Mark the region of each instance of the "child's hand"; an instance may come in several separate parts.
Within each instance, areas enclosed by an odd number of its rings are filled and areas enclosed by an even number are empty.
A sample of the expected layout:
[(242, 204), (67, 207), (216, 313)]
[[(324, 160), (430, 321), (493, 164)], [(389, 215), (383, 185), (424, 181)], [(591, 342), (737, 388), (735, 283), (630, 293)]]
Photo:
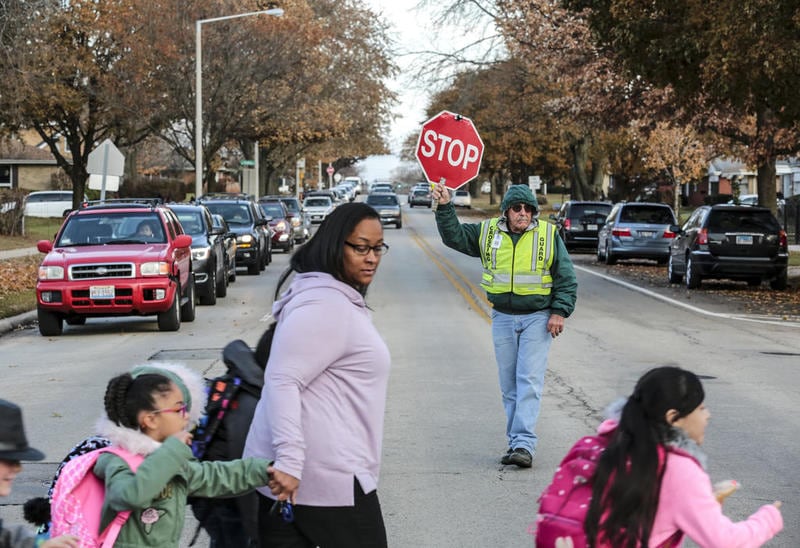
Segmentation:
[(48, 540), (44, 542), (40, 545), (40, 548), (80, 548), (79, 538), (71, 535), (63, 535)]
[(268, 484), (272, 494), (276, 496), (279, 500), (288, 500), (294, 504), (296, 492), (299, 486), (300, 480), (289, 474), (280, 471), (270, 465), (267, 469), (270, 477)]
[(713, 488), (713, 492), (718, 502), (722, 504), (724, 500), (739, 488), (739, 483), (735, 480), (726, 480), (714, 484)]
[(778, 509), (780, 509), (782, 505), (782, 502), (780, 501), (776, 501), (772, 504)]
[(191, 445), (192, 440), (193, 436), (190, 432), (186, 431), (181, 431), (172, 435), (183, 443), (187, 445)]

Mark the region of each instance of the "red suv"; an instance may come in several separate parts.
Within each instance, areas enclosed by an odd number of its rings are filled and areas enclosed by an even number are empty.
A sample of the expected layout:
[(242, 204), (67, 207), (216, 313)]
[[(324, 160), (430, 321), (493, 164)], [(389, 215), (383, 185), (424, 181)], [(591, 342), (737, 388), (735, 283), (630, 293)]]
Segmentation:
[(159, 329), (163, 331), (177, 331), (182, 321), (191, 322), (195, 317), (195, 288), (191, 259), (192, 237), (185, 234), (175, 214), (167, 208), (156, 203), (133, 203), (122, 200), (88, 205), (69, 214), (53, 241), (43, 240), (36, 245), (39, 251), (47, 254), (39, 268), (36, 290), (39, 330), (43, 336), (56, 336), (62, 333), (64, 320), (69, 325), (83, 325), (88, 317), (143, 315), (157, 315)]

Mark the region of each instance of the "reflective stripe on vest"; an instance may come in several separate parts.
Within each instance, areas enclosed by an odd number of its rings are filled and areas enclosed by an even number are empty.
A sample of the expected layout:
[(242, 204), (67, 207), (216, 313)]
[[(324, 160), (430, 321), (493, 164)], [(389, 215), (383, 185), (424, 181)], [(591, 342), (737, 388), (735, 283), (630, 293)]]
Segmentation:
[[(551, 267), (553, 262), (556, 229), (555, 225), (540, 220), (534, 228), (523, 233), (515, 246), (509, 234), (500, 230), (497, 225), (499, 219), (496, 218), (481, 222), (481, 231), (479, 239), (483, 269), (481, 285), (488, 293), (498, 294), (512, 292), (519, 295), (546, 295), (551, 293), (552, 283)], [(499, 237), (499, 245), (493, 243)]]

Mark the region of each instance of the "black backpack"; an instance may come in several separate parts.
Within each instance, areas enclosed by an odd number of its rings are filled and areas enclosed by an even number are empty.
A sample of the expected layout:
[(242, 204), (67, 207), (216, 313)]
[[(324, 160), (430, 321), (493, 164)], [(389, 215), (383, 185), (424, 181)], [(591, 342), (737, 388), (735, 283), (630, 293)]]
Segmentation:
[[(263, 387), (263, 374), (268, 360), (276, 323), (272, 322), (261, 337), (254, 352), (244, 341), (237, 339), (227, 344), (222, 353), (224, 362), (228, 369), (223, 375), (206, 380), (208, 397), (204, 414), (194, 433), (192, 451), (197, 459), (211, 461), (241, 459), (250, 424)], [(215, 513), (221, 512), (229, 518), (231, 512), (238, 513), (242, 524), (234, 528), (232, 523), (226, 521), (226, 527), (233, 527), (239, 535), (244, 531), (249, 536), (251, 546), (257, 537), (257, 498), (254, 492), (240, 497), (224, 499), (190, 498), (189, 502), (199, 523), (198, 528), (189, 546), (194, 544), (201, 528), (205, 528), (211, 536), (216, 536), (217, 545), (226, 547), (225, 538), (234, 536), (232, 531), (219, 531), (219, 521), (215, 521)], [(237, 543), (232, 541), (227, 544), (232, 546)]]

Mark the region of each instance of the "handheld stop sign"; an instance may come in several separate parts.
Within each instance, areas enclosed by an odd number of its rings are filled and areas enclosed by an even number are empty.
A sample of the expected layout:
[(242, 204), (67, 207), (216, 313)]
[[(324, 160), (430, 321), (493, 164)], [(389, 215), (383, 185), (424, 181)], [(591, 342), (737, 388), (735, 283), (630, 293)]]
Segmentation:
[(443, 111), (423, 124), (416, 148), (416, 157), (429, 183), (433, 184), (443, 181), (448, 188), (456, 189), (478, 176), (484, 147), (483, 143), (474, 125), (471, 120), (448, 111)]

